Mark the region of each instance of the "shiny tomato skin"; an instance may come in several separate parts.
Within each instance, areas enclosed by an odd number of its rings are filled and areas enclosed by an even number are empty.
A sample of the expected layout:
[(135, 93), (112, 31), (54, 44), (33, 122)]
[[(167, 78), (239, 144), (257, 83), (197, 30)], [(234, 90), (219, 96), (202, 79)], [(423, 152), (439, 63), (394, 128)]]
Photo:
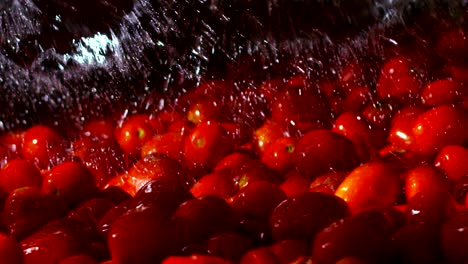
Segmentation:
[(434, 81), (426, 85), (424, 89), (421, 94), (421, 99), (423, 104), (432, 106), (437, 105), (450, 104), (454, 104), (462, 100), (466, 93), (464, 89), (458, 82), (451, 79), (443, 79)]
[(44, 194), (39, 187), (31, 186), (17, 189), (10, 193), (5, 202), (3, 210), (3, 223), (7, 226), (9, 234), (15, 239), (20, 240), (30, 235), (49, 222), (53, 220), (64, 216), (67, 209), (67, 204), (56, 196)]
[(187, 137), (185, 141), (184, 150), (185, 159), (189, 162), (202, 167), (213, 168), (223, 157), (231, 152), (233, 148), (232, 142), (228, 138), (226, 132), (219, 123), (211, 122), (205, 122), (207, 123), (202, 123), (195, 127)]
[(216, 171), (212, 173), (205, 175), (198, 180), (191, 188), (191, 193), (197, 198), (208, 195), (215, 195), (225, 199), (231, 198), (234, 194), (236, 190), (234, 184), (230, 175), (226, 172), (221, 171), (217, 172)]
[(293, 157), (293, 161), (296, 168), (303, 175), (312, 179), (320, 175), (331, 171), (346, 170), (350, 170), (357, 166), (359, 158), (356, 153), (353, 143), (343, 136), (337, 133), (327, 130), (312, 130), (306, 134), (297, 142)]
[(312, 241), (317, 233), (334, 221), (344, 218), (350, 214), (349, 209), (345, 202), (340, 198), (332, 195), (315, 192), (306, 192), (285, 200), (278, 205), (274, 210), (270, 218), (270, 225), (272, 230), (272, 234), (275, 241), (279, 241), (287, 239), (295, 239), (307, 241)]
[(246, 162), (240, 166), (232, 169), (229, 173), (234, 183), (234, 186), (236, 191), (244, 188), (250, 184), (257, 181), (266, 181), (277, 184), (281, 183), (283, 179), (282, 175), (271, 169), (259, 160), (255, 159)]
[(199, 242), (208, 238), (218, 233), (225, 232), (233, 232), (237, 226), (238, 222), (233, 209), (224, 199), (216, 196), (206, 196), (189, 200), (181, 204), (173, 214), (172, 219), (176, 224), (177, 229), (176, 229), (178, 240), (186, 244)]
[(132, 115), (123, 120), (122, 124), (118, 126), (115, 130), (115, 137), (121, 148), (126, 154), (134, 156), (139, 156), (142, 145), (149, 140), (158, 132), (151, 124), (150, 116), (143, 114), (138, 114), (136, 115)]
[(47, 233), (39, 232), (20, 242), (24, 253), (24, 263), (33, 264), (54, 264), (74, 255), (79, 254), (80, 246), (78, 242), (74, 238), (67, 234), (62, 232)]
[(261, 157), (262, 162), (272, 169), (280, 173), (284, 173), (292, 168), (293, 164), (292, 160), (293, 158), (296, 143), (295, 139), (288, 137), (283, 137), (274, 141), (271, 145), (266, 148)]
[(334, 194), (347, 202), (352, 212), (356, 212), (372, 208), (382, 208), (393, 205), (397, 200), (400, 194), (400, 177), (399, 173), (393, 165), (381, 162), (371, 162), (360, 166), (351, 172), (342, 182)]
[(426, 192), (421, 192), (417, 194), (408, 201), (406, 212), (409, 224), (423, 224), (428, 225), (429, 228), (436, 229), (438, 228), (455, 214), (457, 210), (457, 205), (450, 193), (438, 190), (434, 190)]
[(176, 252), (177, 246), (177, 242), (175, 238), (175, 231), (173, 223), (161, 217), (158, 212), (150, 207), (147, 208), (144, 207), (131, 210), (125, 213), (116, 219), (111, 226), (108, 235), (108, 244), (113, 263), (135, 263), (146, 264), (155, 263), (155, 261), (161, 261), (166, 257)]
[(358, 257), (373, 263), (386, 263), (385, 261), (389, 260), (392, 252), (390, 247), (391, 235), (387, 221), (382, 213), (375, 211), (364, 211), (336, 221), (331, 224), (319, 232), (312, 244), (312, 259), (319, 263), (330, 264), (335, 263), (341, 259), (348, 256)]
[(448, 145), (465, 145), (468, 139), (467, 128), (467, 115), (463, 110), (447, 105), (442, 105), (431, 109), (420, 115), (414, 122), (412, 131), (414, 136), (414, 144), (410, 147), (414, 150), (422, 154), (422, 155), (433, 156), (444, 147)]
[(389, 127), (392, 119), (395, 114), (397, 107), (396, 103), (390, 102), (374, 102), (376, 103), (368, 104), (362, 112), (362, 115), (372, 127), (372, 129), (378, 129), (386, 131)]
[(419, 107), (410, 107), (412, 106), (401, 109), (398, 113), (396, 113), (392, 119), (389, 134), (387, 140), (390, 143), (394, 146), (405, 150), (409, 149), (409, 147), (414, 141), (414, 136), (412, 131), (414, 123), (418, 116), (425, 112), (425, 108)]
[(389, 60), (382, 66), (377, 85), (377, 92), (380, 98), (384, 99), (389, 98), (398, 100), (404, 102), (408, 100), (416, 100), (418, 97), (420, 92), (423, 88), (423, 79), (420, 73), (420, 69), (406, 58), (402, 57), (396, 57)]
[(428, 192), (436, 190), (449, 192), (450, 188), (449, 183), (445, 175), (441, 171), (434, 167), (430, 165), (421, 165), (405, 173), (405, 191), (407, 200), (409, 200), (413, 197), (420, 192)]
[(215, 172), (234, 169), (243, 165), (247, 163), (253, 159), (252, 154), (245, 152), (234, 152), (232, 153), (227, 155), (220, 160), (213, 169)]
[(277, 122), (267, 121), (262, 126), (255, 130), (253, 138), (253, 144), (255, 149), (258, 153), (262, 153), (274, 142), (278, 139), (284, 136), (285, 133), (284, 128), (281, 124)]
[(25, 160), (21, 159), (13, 159), (8, 162), (0, 171), (0, 186), (2, 186), (2, 189), (9, 193), (18, 188), (29, 186), (41, 187), (42, 183), (42, 177), (41, 173), (37, 167), (33, 164)]
[(183, 183), (176, 179), (171, 177), (164, 177), (151, 180), (147, 183), (139, 190), (131, 201), (133, 207), (151, 207), (158, 210), (158, 212), (161, 216), (170, 217), (182, 203), (183, 203), (194, 198), (188, 189)]
[(401, 149), (403, 148), (393, 145), (388, 145), (379, 150), (380, 159), (386, 162), (393, 164), (398, 167), (402, 168), (404, 170), (408, 170), (416, 167), (423, 164), (428, 164), (432, 162), (432, 158), (421, 154), (415, 151), (406, 149)]
[(210, 100), (200, 100), (193, 103), (188, 111), (187, 116), (187, 120), (195, 124), (197, 124), (209, 121), (213, 121), (218, 122), (223, 121), (221, 113), (222, 113), (222, 108), (220, 103), (216, 101)]
[(51, 128), (41, 125), (37, 125), (32, 127), (25, 131), (21, 148), (21, 156), (25, 159), (36, 164), (40, 169), (46, 169), (52, 166), (58, 162), (63, 157), (64, 153), (64, 148), (61, 136)]
[(355, 147), (356, 151), (362, 163), (370, 160), (376, 156), (377, 150), (382, 143), (378, 141), (384, 141), (376, 137), (372, 130), (363, 117), (357, 115), (351, 112), (345, 112), (339, 116), (335, 121), (332, 131), (340, 134), (344, 136), (351, 141), (352, 141)]
[(262, 219), (268, 219), (276, 206), (286, 199), (286, 195), (278, 185), (265, 181), (255, 181), (239, 191), (232, 199), (231, 205), (236, 212), (243, 217)]
[(97, 193), (97, 186), (94, 177), (83, 163), (70, 161), (68, 162), (64, 162), (50, 169), (44, 176), (42, 188), (45, 193), (55, 195), (66, 201), (70, 205), (75, 205), (85, 199), (89, 198)]
[(337, 172), (330, 172), (320, 176), (316, 178), (311, 182), (310, 187), (310, 191), (321, 192), (331, 194), (335, 194), (335, 193), (337, 189), (349, 173), (343, 171), (339, 171)]
[(164, 154), (176, 160), (180, 160), (183, 156), (184, 142), (184, 137), (180, 133), (174, 132), (170, 132), (158, 135), (157, 135), (147, 141), (142, 145), (141, 150), (141, 157), (143, 158), (149, 155), (155, 154), (157, 153)]
[(106, 212), (106, 213), (97, 224), (96, 229), (97, 227), (97, 233), (98, 231), (101, 238), (107, 239), (109, 230), (112, 223), (122, 215), (131, 210), (135, 208), (133, 203), (131, 201), (127, 201), (113, 207)]
[(434, 165), (439, 168), (447, 174), (448, 178), (452, 181), (456, 182), (457, 181), (468, 174), (468, 162), (466, 162), (468, 159), (468, 149), (462, 146), (456, 145), (452, 145), (442, 148), (441, 151), (437, 155), (434, 161)]
[(115, 177), (107, 185), (120, 187), (133, 196), (147, 183), (151, 180), (162, 178), (172, 178), (179, 181), (183, 184), (187, 186), (191, 185), (193, 183), (193, 179), (189, 176), (179, 162), (165, 155), (156, 153), (145, 157), (139, 160), (126, 172)]

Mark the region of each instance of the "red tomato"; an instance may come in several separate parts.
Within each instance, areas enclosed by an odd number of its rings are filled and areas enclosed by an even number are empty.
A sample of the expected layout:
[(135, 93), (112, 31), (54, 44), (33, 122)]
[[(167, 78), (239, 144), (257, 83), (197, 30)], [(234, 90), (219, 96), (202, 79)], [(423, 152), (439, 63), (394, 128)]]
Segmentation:
[(209, 121), (213, 121), (218, 122), (223, 121), (221, 117), (222, 109), (220, 103), (212, 100), (200, 100), (197, 102), (193, 103), (188, 111), (187, 116), (187, 120), (195, 124), (197, 124)]
[(180, 160), (183, 154), (184, 144), (184, 137), (179, 133), (173, 132), (169, 132), (159, 135), (157, 135), (143, 144), (141, 148), (141, 157), (146, 157), (146, 156), (158, 153), (167, 155), (172, 158), (176, 160)]
[(351, 111), (349, 112), (359, 113), (370, 103), (372, 98), (372, 94), (368, 87), (354, 86), (352, 86), (352, 87), (342, 103), (342, 110), (345, 112)]
[(292, 138), (288, 137), (281, 137), (276, 140), (270, 145), (266, 148), (261, 157), (262, 162), (266, 164), (270, 168), (280, 173), (284, 173), (293, 167), (293, 155), (295, 150), (296, 140)]
[(326, 194), (315, 192), (306, 192), (285, 200), (278, 205), (274, 210), (270, 219), (270, 224), (274, 240), (278, 241), (288, 239), (295, 239), (309, 241), (313, 241), (317, 233), (332, 223), (349, 215), (349, 208), (343, 200), (333, 195)]
[(451, 79), (442, 79), (429, 83), (424, 89), (421, 94), (421, 99), (424, 105), (434, 105), (453, 104), (462, 100), (466, 93), (466, 89), (459, 84), (458, 82)]
[(191, 193), (197, 198), (202, 197), (208, 195), (215, 195), (220, 197), (226, 199), (230, 198), (235, 192), (234, 182), (228, 173), (221, 171), (217, 172), (210, 174), (206, 175), (201, 178), (193, 185), (191, 189)]
[(15, 159), (9, 161), (0, 171), (0, 185), (2, 189), (9, 193), (18, 188), (29, 186), (41, 187), (42, 183), (42, 176), (40, 171), (31, 163), (25, 160), (19, 159)]
[(135, 156), (139, 156), (142, 145), (153, 137), (157, 133), (163, 131), (159, 131), (152, 125), (151, 120), (149, 115), (140, 114), (136, 115), (132, 115), (123, 120), (122, 124), (116, 128), (115, 133), (115, 137), (121, 148), (125, 153), (131, 155)]
[(414, 141), (413, 129), (414, 123), (418, 116), (425, 112), (425, 109), (420, 107), (410, 107), (412, 106), (402, 109), (392, 118), (390, 130), (387, 140), (394, 146), (406, 150)]
[(349, 173), (345, 172), (341, 171), (342, 172), (330, 172), (320, 176), (314, 179), (310, 185), (310, 191), (321, 192), (331, 194), (335, 194), (336, 191), (345, 178), (348, 174)]
[(22, 157), (34, 163), (41, 169), (46, 169), (53, 165), (58, 163), (59, 160), (63, 158), (64, 153), (64, 149), (62, 139), (60, 135), (52, 129), (41, 125), (37, 125), (32, 127), (25, 132), (21, 149), (21, 153)]
[(249, 153), (239, 152), (235, 152), (228, 155), (227, 155), (217, 163), (213, 170), (215, 171), (219, 171), (235, 169), (235, 168), (240, 167), (244, 164), (245, 164), (252, 160), (254, 158)]
[(263, 181), (257, 181), (250, 184), (241, 190), (233, 197), (231, 205), (235, 211), (243, 217), (262, 219), (268, 219), (277, 205), (286, 199), (286, 195), (280, 187), (269, 182)]
[(97, 191), (96, 183), (94, 177), (84, 164), (77, 162), (64, 162), (54, 167), (45, 173), (42, 186), (44, 192), (50, 194), (63, 198), (69, 205), (74, 205), (94, 195)]
[(337, 133), (327, 130), (312, 130), (303, 136), (297, 143), (293, 159), (296, 169), (302, 174), (312, 179), (319, 175), (326, 173), (330, 171), (349, 170), (353, 169), (358, 163), (359, 159), (354, 148), (353, 143), (343, 136)]
[(334, 194), (347, 202), (352, 212), (356, 212), (372, 208), (384, 208), (393, 205), (397, 200), (400, 194), (400, 186), (401, 186), (399, 173), (393, 165), (381, 162), (370, 162), (358, 167), (349, 174), (340, 185)]
[(434, 162), (435, 166), (443, 170), (447, 175), (449, 179), (453, 181), (457, 181), (468, 174), (468, 149), (461, 146), (455, 145), (450, 145), (452, 146), (447, 146), (441, 149), (436, 158)]
[(21, 148), (24, 136), (24, 132), (7, 132), (9, 133), (4, 133), (0, 135), (0, 144), (4, 146), (10, 151), (14, 154), (15, 157), (19, 155), (21, 152)]
[(282, 137), (284, 137), (284, 128), (279, 123), (266, 121), (260, 128), (259, 128), (254, 132), (253, 143), (254, 146), (256, 150), (260, 153), (262, 153), (276, 140)]
[(415, 100), (418, 98), (419, 94), (423, 87), (423, 78), (421, 74), (421, 70), (417, 68), (417, 66), (412, 64), (409, 60), (403, 57), (397, 57), (388, 61), (382, 66), (377, 85), (377, 93), (381, 99), (388, 99), (386, 98), (395, 99), (404, 102), (408, 100)]
[(306, 177), (302, 175), (298, 172), (295, 170), (293, 170), (285, 174), (285, 180), (281, 183), (280, 187), (286, 194), (287, 198), (293, 197), (302, 193), (310, 191), (309, 190), (310, 180)]
[(361, 162), (369, 161), (371, 157), (376, 155), (377, 150), (381, 145), (384, 140), (379, 140), (379, 138), (375, 137), (376, 134), (371, 130), (368, 124), (364, 121), (362, 117), (350, 112), (347, 112), (340, 115), (335, 121), (334, 128), (331, 130), (342, 135), (352, 141), (360, 158)]
[(109, 182), (108, 186), (115, 186), (120, 187), (133, 196), (138, 192), (138, 190), (151, 180), (162, 178), (172, 178), (179, 181), (185, 185), (191, 185), (193, 181), (186, 173), (179, 162), (162, 154), (154, 154), (156, 155), (151, 155), (139, 160), (126, 172), (117, 176)]
[(467, 114), (462, 110), (448, 105), (440, 105), (418, 116), (413, 125), (414, 144), (410, 148), (424, 155), (430, 156), (434, 155), (444, 147), (448, 145), (464, 145), (468, 140)]
[(283, 123), (318, 122), (324, 121), (329, 119), (329, 108), (324, 97), (317, 92), (317, 88), (308, 80), (306, 78), (298, 77), (294, 77), (290, 82), (285, 85), (285, 88), (278, 92), (272, 106), (271, 112), (273, 121)]
[(209, 238), (217, 233), (226, 232), (233, 232), (238, 225), (238, 221), (233, 209), (224, 199), (216, 196), (205, 196), (200, 198), (188, 200), (180, 205), (175, 212), (172, 217), (177, 226), (177, 233), (180, 240), (185, 243), (197, 243)]
[(79, 254), (79, 245), (78, 241), (69, 235), (62, 232), (46, 233), (39, 232), (31, 236), (21, 242), (21, 246), (24, 253), (24, 263), (33, 264), (53, 263), (57, 263), (69, 257)]
[(49, 222), (63, 216), (66, 212), (66, 204), (56, 196), (45, 194), (37, 187), (26, 187), (17, 189), (10, 193), (5, 202), (4, 209), (4, 224), (7, 226), (9, 234), (17, 240), (21, 240), (30, 235)]
[(350, 256), (357, 257), (373, 263), (384, 263), (392, 257), (391, 246), (391, 235), (388, 221), (382, 213), (370, 210), (358, 213), (336, 221), (320, 231), (316, 237), (312, 244), (312, 259), (320, 263), (336, 263), (341, 259)]
[(202, 123), (195, 127), (185, 140), (184, 153), (186, 160), (196, 165), (208, 168), (212, 168), (226, 155), (232, 151), (233, 147), (232, 143), (228, 138), (226, 132), (219, 123), (209, 122), (206, 123)]
[(434, 167), (429, 165), (420, 165), (406, 173), (405, 182), (406, 199), (409, 200), (417, 194), (421, 192), (428, 192), (440, 190), (441, 191), (449, 191), (449, 183), (447, 179), (440, 170)]
[(150, 264), (161, 261), (166, 257), (176, 252), (177, 246), (175, 232), (175, 228), (173, 223), (163, 218), (159, 215), (158, 211), (149, 207), (131, 210), (116, 219), (111, 226), (108, 235), (108, 245), (113, 262), (120, 263), (131, 263)]

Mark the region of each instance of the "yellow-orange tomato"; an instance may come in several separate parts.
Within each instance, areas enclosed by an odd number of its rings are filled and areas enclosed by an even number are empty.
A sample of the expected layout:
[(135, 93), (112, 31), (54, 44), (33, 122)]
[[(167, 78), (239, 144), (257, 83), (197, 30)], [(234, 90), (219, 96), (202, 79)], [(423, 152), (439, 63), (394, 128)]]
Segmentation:
[(397, 200), (400, 194), (400, 178), (399, 173), (392, 164), (380, 162), (369, 162), (355, 169), (345, 178), (336, 191), (335, 195), (345, 200), (353, 213), (372, 208), (382, 208), (393, 205)]
[(406, 198), (409, 200), (413, 197), (420, 192), (427, 192), (435, 190), (449, 191), (449, 186), (448, 181), (444, 175), (436, 168), (430, 165), (421, 165), (409, 171), (406, 176), (405, 181)]

